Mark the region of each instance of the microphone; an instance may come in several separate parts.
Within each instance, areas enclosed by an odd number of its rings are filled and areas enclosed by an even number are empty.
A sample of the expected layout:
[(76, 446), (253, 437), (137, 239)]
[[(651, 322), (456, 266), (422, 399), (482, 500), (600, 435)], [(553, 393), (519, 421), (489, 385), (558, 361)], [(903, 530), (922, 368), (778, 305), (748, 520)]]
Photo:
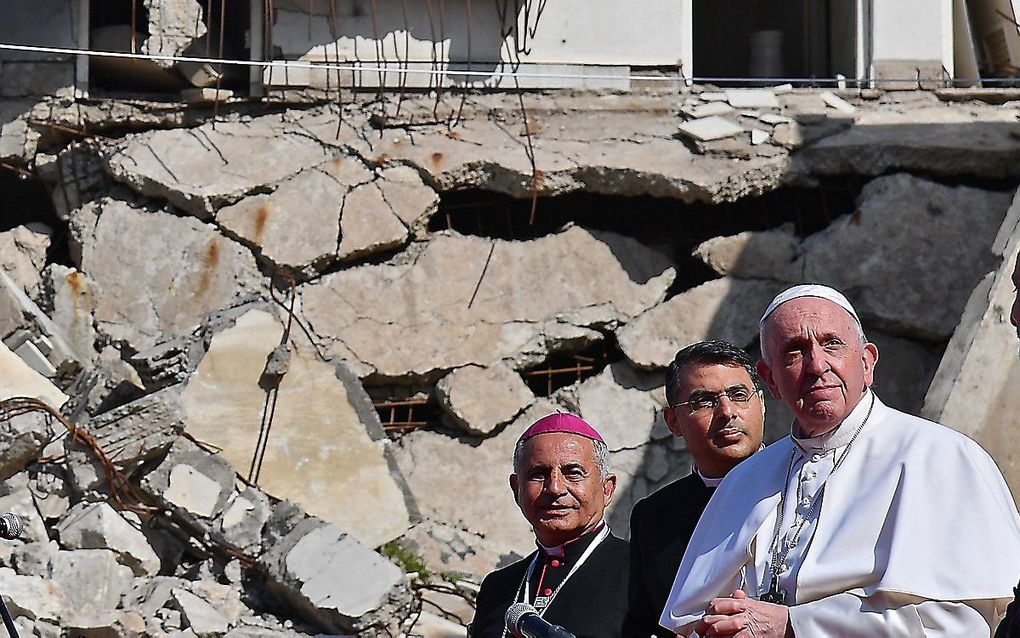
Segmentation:
[(0, 538), (10, 540), (17, 539), (22, 533), (24, 526), (22, 519), (18, 515), (11, 513), (5, 513), (0, 516)]
[(552, 624), (540, 617), (535, 607), (525, 603), (516, 603), (507, 610), (505, 617), (506, 627), (512, 635), (518, 638), (576, 638), (572, 633), (560, 626)]

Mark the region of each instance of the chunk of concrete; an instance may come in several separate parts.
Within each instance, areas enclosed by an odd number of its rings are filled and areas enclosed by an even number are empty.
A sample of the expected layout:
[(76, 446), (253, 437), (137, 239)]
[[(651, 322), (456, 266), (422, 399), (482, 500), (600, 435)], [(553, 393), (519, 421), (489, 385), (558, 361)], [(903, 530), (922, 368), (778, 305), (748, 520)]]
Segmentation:
[(269, 518), (271, 511), (271, 505), (268, 497), (258, 490), (248, 487), (244, 491), (234, 494), (217, 523), (218, 527), (214, 531), (222, 540), (232, 546), (252, 554), (257, 553), (261, 539), (263, 526)]
[(5, 480), (19, 472), (38, 457), (44, 448), (57, 434), (57, 428), (63, 429), (53, 417), (42, 412), (32, 411), (0, 421), (0, 480)]
[(381, 377), (425, 376), (468, 364), (489, 365), (505, 360), (518, 369), (546, 360), (559, 327), (584, 327), (628, 320), (661, 300), (675, 272), (663, 259), (656, 277), (632, 277), (625, 261), (616, 256), (611, 245), (576, 226), (559, 233), (522, 243), (438, 233), (417, 253), (383, 264), (362, 266), (335, 273), (302, 287), (303, 315), (317, 334), (340, 345)]
[[(335, 633), (356, 633), (377, 622), (384, 627), (397, 627), (402, 616), (398, 611), (410, 603), (410, 597), (404, 575), (397, 566), (362, 545), (335, 525), (322, 523), (313, 519), (308, 519), (272, 547), (264, 559), (268, 574), (278, 593), (286, 599), (306, 618), (324, 630)], [(345, 578), (336, 578), (339, 573), (345, 574)]]
[(152, 576), (159, 572), (160, 560), (141, 531), (105, 502), (93, 503), (82, 501), (75, 505), (55, 527), (61, 546), (67, 549), (109, 549), (117, 555), (118, 562), (129, 567), (136, 576)]
[(175, 216), (164, 212), (139, 210), (122, 201), (106, 199), (77, 211), (71, 218), (73, 240), (81, 247), (81, 269), (105, 291), (98, 299), (94, 314), (100, 331), (112, 339), (126, 341), (136, 350), (148, 349), (162, 338), (189, 333), (210, 311), (228, 306), (241, 295), (264, 289), (263, 278), (249, 252), (197, 220)]
[(22, 225), (8, 231), (0, 232), (0, 265), (22, 288), (27, 295), (34, 296), (40, 293), (41, 273), (46, 263), (46, 252), (50, 245), (52, 230), (43, 224)]
[(706, 339), (723, 339), (744, 348), (754, 342), (758, 335), (758, 320), (772, 298), (786, 286), (779, 282), (763, 280), (743, 280), (726, 277), (711, 281), (686, 291), (649, 310), (619, 330), (616, 335), (621, 348), (629, 361), (640, 369), (655, 369), (667, 367), (679, 349), (694, 342)]
[[(408, 514), (402, 491), (390, 471), (383, 449), (381, 431), (376, 413), (360, 384), (342, 365), (322, 361), (304, 342), (294, 341), (290, 366), (279, 382), (272, 425), (257, 482), (261, 489), (278, 498), (293, 500), (310, 513), (340, 525), (368, 546), (376, 547), (398, 536), (408, 527)], [(232, 327), (216, 334), (182, 396), (189, 434), (220, 449), (221, 458), (242, 474), (251, 468), (267, 403), (267, 393), (259, 384), (268, 356), (282, 340), (284, 325), (266, 310), (254, 309), (241, 316)]]
[[(148, 18), (147, 32), (151, 35), (142, 43), (141, 52), (156, 56), (180, 56), (196, 40), (206, 34), (207, 30), (203, 15), (202, 4), (197, 0), (143, 0)], [(164, 68), (171, 68), (177, 63), (171, 60), (155, 59), (156, 64)]]
[(534, 401), (534, 395), (516, 372), (504, 366), (497, 365), (492, 367), (468, 366), (458, 369), (441, 379), (436, 386), (436, 394), (440, 405), (456, 426), (470, 434), (488, 435), (515, 417)]
[(797, 281), (800, 277), (799, 269), (795, 268), (794, 262), (800, 254), (800, 240), (794, 233), (792, 225), (785, 225), (778, 228), (764, 231), (747, 231), (731, 236), (717, 237), (707, 240), (696, 247), (692, 254), (719, 274), (740, 278), (773, 279), (788, 281)]
[(5, 601), (12, 616), (22, 616), (34, 621), (49, 621), (58, 622), (68, 611), (68, 601), (61, 587), (54, 581), (47, 578), (19, 575), (7, 567), (0, 567), (0, 581)]
[(180, 396), (182, 388), (174, 386), (145, 396), (136, 400), (98, 415), (89, 420), (85, 427), (110, 459), (122, 469), (129, 470), (142, 461), (154, 458), (166, 451), (185, 428)]
[(408, 230), (398, 216), (392, 211), (384, 198), (382, 190), (376, 183), (372, 182), (357, 187), (347, 194), (343, 201), (340, 223), (340, 241), (337, 251), (340, 258), (346, 260), (354, 260), (376, 252), (388, 250), (402, 245), (408, 237)]
[(836, 220), (826, 229), (805, 239), (793, 271), (802, 273), (796, 281), (812, 281), (828, 284), (847, 292), (863, 320), (894, 334), (937, 340), (951, 336), (973, 288), (998, 261), (990, 248), (1009, 206), (1011, 194), (963, 186), (951, 187), (902, 173), (873, 179), (860, 192), (857, 211)]
[(80, 271), (57, 264), (51, 264), (45, 272), (46, 287), (50, 295), (53, 310), (50, 317), (59, 330), (71, 349), (71, 353), (83, 367), (97, 358), (97, 353), (95, 344), (97, 335), (94, 325), (94, 312), (96, 308), (99, 292), (97, 284)]
[(106, 347), (91, 366), (81, 371), (67, 390), (74, 400), (66, 405), (63, 413), (68, 416), (72, 422), (82, 422), (85, 415), (96, 415), (123, 405), (141, 397), (147, 391), (136, 369), (121, 358), (121, 353), (112, 347)]
[(424, 241), (428, 237), (427, 227), (429, 220), (439, 207), (439, 194), (423, 181), (418, 171), (408, 166), (394, 166), (384, 169), (377, 183), (381, 190), (384, 199), (392, 211), (408, 228), (413, 238)]
[(694, 119), (728, 114), (734, 112), (733, 106), (721, 101), (712, 102), (697, 104), (680, 110), (685, 114)]
[(844, 114), (852, 115), (857, 112), (857, 107), (856, 107), (834, 93), (830, 91), (824, 91), (818, 94), (826, 105)]
[[(273, 193), (248, 196), (235, 204), (221, 209), (216, 216), (217, 223), (241, 240), (254, 246), (264, 258), (277, 267), (284, 268), (302, 277), (314, 275), (336, 260), (340, 233), (340, 216), (344, 198), (351, 188), (371, 181), (372, 173), (356, 158), (339, 156), (315, 168), (306, 169), (280, 184)], [(309, 233), (308, 228), (315, 228), (315, 232)]]
[(731, 106), (737, 109), (756, 108), (774, 108), (778, 109), (781, 106), (773, 89), (729, 89), (724, 91), (727, 100)]
[(172, 589), (171, 598), (174, 606), (181, 612), (182, 619), (197, 637), (221, 635), (229, 629), (229, 621), (210, 604), (187, 590), (181, 589)]
[(126, 136), (105, 158), (107, 169), (113, 178), (150, 197), (165, 199), (175, 206), (201, 218), (209, 218), (222, 206), (234, 203), (246, 195), (295, 175), (308, 166), (315, 166), (329, 159), (333, 151), (277, 116), (266, 116), (245, 121), (233, 120), (204, 124), (195, 128), (158, 130)]
[(720, 116), (712, 116), (689, 121), (679, 125), (680, 132), (688, 137), (698, 141), (708, 141), (726, 138), (744, 132), (743, 127)]
[(59, 551), (52, 558), (51, 577), (61, 588), (69, 605), (68, 611), (73, 615), (115, 609), (119, 606), (122, 596), (130, 587), (134, 578), (131, 569), (124, 565), (118, 563), (116, 553), (106, 549), (81, 549), (73, 551)]
[(221, 457), (207, 452), (186, 438), (179, 438), (173, 442), (167, 455), (157, 466), (142, 479), (142, 487), (162, 500), (177, 511), (190, 517), (210, 521), (222, 512), (233, 490), (235, 475), (233, 468)]

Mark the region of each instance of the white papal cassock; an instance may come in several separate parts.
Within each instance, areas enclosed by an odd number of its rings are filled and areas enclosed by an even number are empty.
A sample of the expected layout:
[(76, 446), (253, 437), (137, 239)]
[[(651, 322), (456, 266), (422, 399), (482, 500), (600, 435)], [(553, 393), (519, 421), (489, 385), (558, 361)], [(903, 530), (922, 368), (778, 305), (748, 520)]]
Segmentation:
[[(773, 547), (786, 550), (778, 568), (779, 584), (790, 607), (790, 621), (797, 637), (828, 636), (872, 638), (876, 636), (989, 636), (1013, 596), (1012, 588), (1020, 576), (1020, 516), (1003, 478), (990, 457), (971, 439), (946, 427), (888, 408), (869, 391), (838, 429), (814, 439), (786, 437), (741, 463), (727, 475), (703, 514), (685, 553), (660, 623), (677, 632), (697, 622), (711, 598), (728, 595), (738, 587), (757, 599), (771, 587)], [(773, 546), (781, 502), (783, 513), (778, 538), (788, 546)]]

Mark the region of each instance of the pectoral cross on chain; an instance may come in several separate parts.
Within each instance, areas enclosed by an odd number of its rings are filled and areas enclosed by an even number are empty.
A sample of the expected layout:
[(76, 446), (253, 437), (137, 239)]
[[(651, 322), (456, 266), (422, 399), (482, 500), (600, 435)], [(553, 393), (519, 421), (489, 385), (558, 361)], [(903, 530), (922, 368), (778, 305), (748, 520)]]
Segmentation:
[(784, 605), (785, 603), (786, 592), (779, 588), (779, 576), (773, 576), (771, 580), (770, 587), (768, 591), (760, 597), (760, 601), (775, 604)]

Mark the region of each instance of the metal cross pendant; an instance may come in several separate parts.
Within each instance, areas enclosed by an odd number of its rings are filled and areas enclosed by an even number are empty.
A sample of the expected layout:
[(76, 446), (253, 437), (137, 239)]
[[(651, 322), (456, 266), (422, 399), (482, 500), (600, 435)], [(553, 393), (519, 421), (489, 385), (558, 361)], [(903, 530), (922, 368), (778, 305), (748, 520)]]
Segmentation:
[(779, 588), (779, 577), (774, 575), (771, 581), (769, 590), (759, 598), (763, 602), (781, 605), (785, 604), (785, 600), (786, 592)]

